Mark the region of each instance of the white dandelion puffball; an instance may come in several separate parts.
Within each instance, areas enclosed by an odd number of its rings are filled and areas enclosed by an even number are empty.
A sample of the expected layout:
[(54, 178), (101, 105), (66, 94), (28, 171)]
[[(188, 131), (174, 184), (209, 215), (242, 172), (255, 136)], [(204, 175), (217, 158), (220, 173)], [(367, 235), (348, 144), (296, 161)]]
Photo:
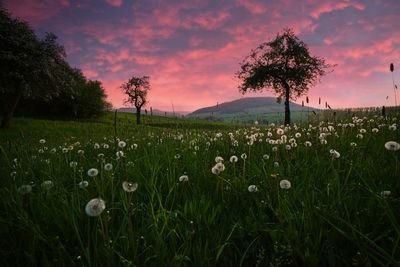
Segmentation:
[(264, 154), (263, 157), (264, 160), (267, 160), (271, 157), (267, 154)]
[(257, 186), (255, 185), (251, 185), (248, 187), (248, 191), (252, 193), (255, 192), (259, 191), (258, 190)]
[(104, 169), (107, 171), (111, 171), (113, 169), (113, 165), (110, 163), (108, 163), (104, 165)]
[(279, 167), (279, 162), (274, 162), (274, 167)]
[(189, 181), (189, 177), (187, 175), (183, 175), (179, 177), (179, 181), (182, 182), (188, 182)]
[(284, 134), (284, 130), (280, 128), (278, 128), (276, 132), (277, 132), (278, 135), (283, 135)]
[(42, 188), (47, 190), (52, 188), (54, 185), (54, 183), (50, 180), (45, 180), (47, 181), (43, 181), (41, 185)]
[(392, 151), (396, 151), (400, 149), (400, 144), (394, 141), (390, 141), (386, 142), (384, 146), (385, 146), (386, 149)]
[(89, 184), (88, 181), (84, 180), (85, 181), (82, 181), (78, 184), (79, 188), (83, 189), (87, 188)]
[(281, 180), (279, 184), (280, 186), (280, 188), (285, 189), (289, 189), (291, 188), (291, 184), (290, 181), (286, 180)]
[(122, 151), (118, 151), (117, 150), (116, 155), (118, 158), (123, 157), (124, 157), (124, 152)]
[(213, 166), (211, 170), (213, 174), (218, 175), (221, 171), (215, 166)]
[(221, 162), (217, 163), (214, 167), (216, 168), (221, 172), (225, 170), (225, 167), (223, 163)]
[(138, 187), (138, 183), (133, 183), (128, 181), (124, 181), (122, 184), (122, 186), (123, 190), (129, 193), (132, 192), (136, 191)]
[(118, 147), (122, 148), (126, 147), (126, 142), (122, 141), (119, 141), (118, 143)]
[(384, 192), (383, 190), (380, 194), (382, 198), (383, 197), (385, 198), (389, 196), (390, 196), (391, 192), (392, 191), (386, 190)]
[(98, 216), (104, 211), (106, 207), (105, 205), (105, 201), (100, 198), (95, 198), (91, 200), (86, 204), (85, 211), (88, 216), (94, 217)]
[(337, 151), (333, 149), (332, 150), (331, 148), (330, 153), (332, 157), (338, 159), (336, 158), (340, 158), (340, 153)]
[(71, 161), (69, 164), (70, 167), (72, 168), (76, 168), (78, 164), (76, 161)]
[(215, 158), (215, 162), (218, 163), (225, 161), (224, 160), (222, 157), (218, 156)]
[(377, 128), (373, 128), (372, 131), (374, 133), (378, 133), (379, 131), (379, 129)]
[(46, 142), (46, 140), (44, 139), (40, 139), (39, 142), (41, 144), (45, 144)]
[(238, 161), (238, 157), (234, 155), (230, 157), (230, 162), (233, 163), (237, 162)]
[(296, 139), (297, 138), (300, 138), (301, 136), (301, 132), (300, 134), (299, 132), (295, 134)]
[(247, 154), (245, 153), (244, 152), (241, 156), (241, 157), (243, 160), (247, 159)]
[(312, 145), (313, 144), (309, 141), (307, 141), (304, 143), (306, 147), (311, 147)]
[(32, 190), (32, 186), (27, 184), (25, 184), (21, 185), (18, 189), (18, 192), (23, 195), (30, 193)]
[(92, 168), (90, 169), (89, 169), (87, 173), (89, 175), (87, 176), (93, 177), (97, 176), (99, 172), (96, 168)]

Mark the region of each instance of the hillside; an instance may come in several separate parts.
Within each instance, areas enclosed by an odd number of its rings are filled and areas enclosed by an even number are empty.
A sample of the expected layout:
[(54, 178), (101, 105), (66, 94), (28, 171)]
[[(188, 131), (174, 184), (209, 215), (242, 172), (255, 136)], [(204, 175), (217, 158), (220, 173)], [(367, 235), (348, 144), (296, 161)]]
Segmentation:
[[(215, 119), (226, 120), (231, 120), (234, 118), (237, 120), (251, 120), (256, 118), (270, 116), (272, 113), (274, 116), (279, 115), (284, 113), (284, 103), (277, 103), (276, 98), (272, 97), (248, 97), (232, 101), (219, 104), (215, 106), (212, 106), (199, 109), (187, 115), (189, 117), (200, 117), (198, 118), (214, 117)], [(292, 102), (290, 104), (290, 108), (293, 114), (294, 113), (308, 110), (308, 108)], [(310, 111), (314, 110), (316, 111), (319, 109), (311, 108), (310, 107)]]

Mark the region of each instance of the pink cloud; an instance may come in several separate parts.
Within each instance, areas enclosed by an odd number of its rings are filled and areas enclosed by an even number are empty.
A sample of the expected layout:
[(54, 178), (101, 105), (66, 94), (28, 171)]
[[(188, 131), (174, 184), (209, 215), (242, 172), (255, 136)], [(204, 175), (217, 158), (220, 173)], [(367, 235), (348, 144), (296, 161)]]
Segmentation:
[(4, 0), (3, 5), (6, 9), (10, 10), (14, 16), (21, 18), (27, 21), (35, 27), (40, 25), (42, 22), (47, 20), (53, 17), (57, 14), (64, 8), (68, 7), (70, 5), (69, 0), (48, 0), (36, 1), (32, 0), (28, 1), (12, 0)]
[(359, 10), (364, 10), (366, 6), (356, 1), (339, 1), (341, 2), (334, 1), (330, 1), (328, 2), (322, 2), (316, 7), (311, 11), (310, 16), (314, 18), (315, 19), (319, 18), (322, 14), (329, 13), (339, 10), (345, 9), (349, 7), (353, 7)]
[(121, 7), (123, 3), (123, 1), (121, 0), (105, 0), (106, 2), (112, 6), (117, 7)]

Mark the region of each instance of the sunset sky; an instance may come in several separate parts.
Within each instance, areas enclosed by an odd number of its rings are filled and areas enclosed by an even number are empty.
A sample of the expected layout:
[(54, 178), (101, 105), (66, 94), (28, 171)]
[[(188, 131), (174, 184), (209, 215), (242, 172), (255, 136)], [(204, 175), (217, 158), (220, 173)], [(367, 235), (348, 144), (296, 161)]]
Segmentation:
[[(12, 14), (30, 23), (40, 37), (45, 32), (53, 32), (59, 37), (59, 41), (66, 49), (71, 66), (80, 68), (88, 78), (99, 80), (103, 83), (109, 100), (116, 107), (122, 107), (124, 96), (118, 87), (132, 76), (149, 75), (152, 88), (149, 96), (150, 106), (163, 110), (172, 110), (172, 104), (177, 111), (192, 111), (200, 107), (209, 106), (243, 97), (237, 90), (239, 82), (234, 76), (242, 60), (261, 43), (273, 39), (284, 27), (292, 27), (301, 40), (308, 44), (312, 54), (325, 58), (328, 63), (337, 64), (335, 71), (322, 79), (319, 85), (310, 89), (309, 96), (312, 106), (318, 107), (318, 96), (329, 103), (332, 108), (348, 107), (394, 105), (394, 93), (389, 64), (395, 63), (394, 79), (400, 86), (400, 0), (394, 0), (218, 0), (131, 0), (6, 0), (2, 3)], [(244, 96), (274, 96), (270, 91)], [(400, 90), (398, 90), (398, 102), (400, 102)]]

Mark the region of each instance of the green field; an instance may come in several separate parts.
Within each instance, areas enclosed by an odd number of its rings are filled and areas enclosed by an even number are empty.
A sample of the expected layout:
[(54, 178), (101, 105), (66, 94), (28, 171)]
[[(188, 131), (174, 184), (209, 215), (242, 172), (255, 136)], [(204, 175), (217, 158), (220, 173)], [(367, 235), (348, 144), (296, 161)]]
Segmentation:
[[(276, 125), (236, 125), (193, 120), (143, 116), (144, 125), (136, 126), (134, 114), (120, 114), (115, 118), (111, 113), (98, 120), (81, 122), (40, 120), (23, 118), (14, 118), (10, 129), (0, 132), (0, 223), (2, 266), (398, 266), (400, 262), (400, 151), (387, 141), (400, 142), (399, 116), (382, 117), (376, 116), (353, 118), (342, 121), (286, 127)], [(94, 207), (87, 207), (89, 200), (101, 198)]]

